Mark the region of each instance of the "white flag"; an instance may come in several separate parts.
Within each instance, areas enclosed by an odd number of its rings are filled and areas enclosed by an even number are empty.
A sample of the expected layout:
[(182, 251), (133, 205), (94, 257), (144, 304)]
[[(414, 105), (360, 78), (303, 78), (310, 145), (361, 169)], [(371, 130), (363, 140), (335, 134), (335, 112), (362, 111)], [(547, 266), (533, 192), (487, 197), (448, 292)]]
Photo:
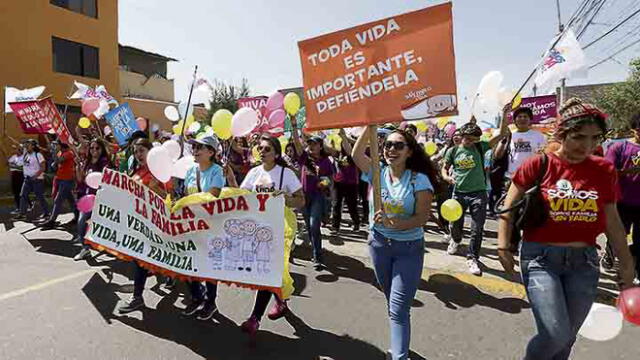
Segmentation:
[(102, 100), (106, 100), (110, 104), (112, 103), (118, 105), (118, 103), (107, 91), (104, 85), (99, 85), (94, 89), (87, 85), (74, 81), (74, 84), (77, 89), (68, 99), (77, 99), (84, 100), (90, 98), (97, 98)]
[(578, 75), (582, 77), (586, 76), (586, 60), (585, 55), (572, 30), (570, 28), (563, 36), (563, 37), (553, 48), (546, 52), (541, 62), (537, 68), (537, 74), (535, 80), (535, 84), (540, 92), (544, 92), (553, 89), (559, 80)]
[(5, 87), (5, 113), (12, 113), (12, 110), (8, 104), (11, 102), (24, 101), (35, 100), (45, 91), (45, 86), (40, 86), (32, 88), (21, 90), (16, 88), (10, 87)]

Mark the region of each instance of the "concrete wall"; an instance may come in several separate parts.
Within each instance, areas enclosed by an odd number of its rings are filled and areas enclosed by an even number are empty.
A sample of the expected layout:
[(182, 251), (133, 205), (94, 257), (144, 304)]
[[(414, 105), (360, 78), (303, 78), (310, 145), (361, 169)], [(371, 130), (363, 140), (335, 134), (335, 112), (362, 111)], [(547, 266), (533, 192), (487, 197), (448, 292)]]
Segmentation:
[(121, 68), (119, 71), (120, 83), (120, 94), (125, 97), (130, 97), (141, 98), (173, 102), (174, 100), (174, 81), (166, 79), (156, 75), (153, 75), (148, 78), (143, 74), (127, 71)]

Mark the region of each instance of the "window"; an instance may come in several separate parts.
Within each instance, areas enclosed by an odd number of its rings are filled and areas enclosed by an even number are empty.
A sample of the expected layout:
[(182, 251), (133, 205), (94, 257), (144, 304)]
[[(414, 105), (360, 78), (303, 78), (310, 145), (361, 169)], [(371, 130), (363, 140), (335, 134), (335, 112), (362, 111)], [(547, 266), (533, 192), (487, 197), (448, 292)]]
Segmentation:
[(79, 13), (95, 18), (97, 18), (97, 0), (50, 0), (51, 4)]
[(53, 68), (54, 71), (64, 73), (94, 78), (100, 78), (99, 65), (99, 49), (95, 47), (82, 44), (54, 37), (52, 38)]

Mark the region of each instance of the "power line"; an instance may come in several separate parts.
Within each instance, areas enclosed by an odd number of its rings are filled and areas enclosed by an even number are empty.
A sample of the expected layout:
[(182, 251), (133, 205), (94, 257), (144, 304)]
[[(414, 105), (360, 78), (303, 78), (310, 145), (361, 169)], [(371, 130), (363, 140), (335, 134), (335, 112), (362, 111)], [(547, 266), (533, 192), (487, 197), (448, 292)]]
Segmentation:
[(581, 37), (587, 29), (593, 22), (593, 21), (603, 7), (607, 1), (608, 0), (602, 0), (602, 1), (598, 3), (597, 7), (593, 13), (591, 17), (586, 24), (579, 32), (576, 39), (580, 39)]
[(628, 45), (619, 50), (612, 54), (608, 57), (602, 60), (595, 64), (590, 66), (589, 69), (591, 69), (611, 59), (615, 56), (629, 48), (638, 43), (640, 43), (640, 39), (637, 39)]
[(596, 43), (602, 39), (607, 36), (625, 23), (629, 20), (635, 16), (640, 13), (640, 8), (626, 18), (611, 29), (602, 35), (585, 46), (584, 45), (583, 50), (587, 49), (587, 48)]

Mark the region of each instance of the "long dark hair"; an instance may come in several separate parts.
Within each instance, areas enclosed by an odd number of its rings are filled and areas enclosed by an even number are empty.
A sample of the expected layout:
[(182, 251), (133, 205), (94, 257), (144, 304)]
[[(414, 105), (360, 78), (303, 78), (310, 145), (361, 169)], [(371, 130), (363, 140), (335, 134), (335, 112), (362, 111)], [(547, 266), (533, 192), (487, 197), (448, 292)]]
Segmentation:
[(104, 142), (94, 137), (88, 144), (89, 148), (86, 155), (85, 172), (90, 168), (92, 161), (91, 149), (90, 149), (92, 144), (97, 144), (100, 148), (101, 153), (99, 158), (97, 159), (96, 163), (98, 163), (104, 158), (104, 162), (108, 167), (110, 164), (109, 157)]
[(417, 173), (422, 173), (428, 177), (434, 189), (437, 189), (440, 185), (441, 181), (439, 178), (437, 168), (422, 148), (420, 147), (415, 138), (404, 130), (397, 129), (392, 132), (388, 136), (395, 133), (400, 134), (404, 139), (412, 153), (406, 160), (406, 169), (410, 170)]
[(275, 137), (271, 135), (267, 134), (263, 134), (258, 140), (258, 142), (265, 141), (269, 142), (271, 146), (274, 150), (275, 156), (275, 164), (280, 166), (284, 168), (288, 168), (289, 167), (287, 163), (284, 159), (282, 155), (282, 149), (280, 141)]
[[(139, 138), (134, 141), (133, 141), (131, 145), (135, 152), (135, 146), (141, 146), (146, 148), (150, 151), (153, 147), (152, 143), (146, 138)], [(139, 162), (135, 159), (135, 154), (134, 156), (134, 164), (132, 167), (129, 175), (132, 176), (138, 170), (139, 166)], [(128, 159), (124, 160), (128, 162)]]

